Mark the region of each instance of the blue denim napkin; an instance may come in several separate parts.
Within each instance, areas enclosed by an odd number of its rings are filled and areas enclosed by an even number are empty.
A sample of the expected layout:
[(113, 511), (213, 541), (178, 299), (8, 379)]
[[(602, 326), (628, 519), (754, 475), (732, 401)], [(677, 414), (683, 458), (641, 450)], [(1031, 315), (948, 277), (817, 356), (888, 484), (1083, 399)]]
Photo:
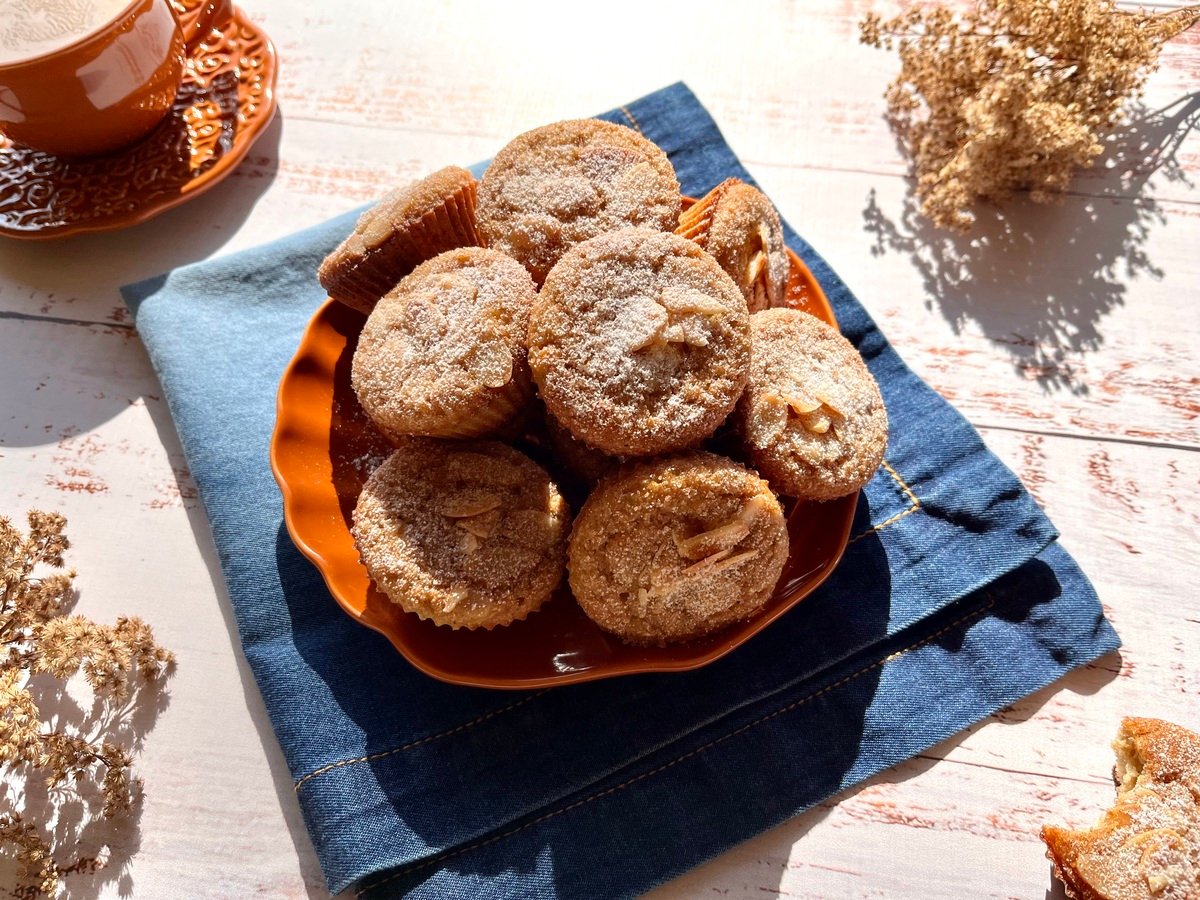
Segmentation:
[[(293, 776), (297, 796), (331, 891), (354, 885), (366, 897), (618, 897), (642, 891), (922, 750), (1119, 645), (1089, 583), (1056, 541), (1056, 531), (1012, 473), (989, 452), (969, 423), (908, 369), (837, 274), (790, 228), (786, 239), (823, 284), (845, 333), (859, 348), (883, 390), (892, 426), (887, 461), (862, 495), (850, 545), (841, 566), (818, 592), (738, 651), (696, 672), (632, 677), (519, 695), (440, 684), (410, 667), (383, 638), (349, 620), (328, 596), (318, 573), (288, 539), (268, 461), (277, 383), (308, 319), (325, 298), (313, 275), (318, 263), (353, 225), (353, 213), (267, 246), (187, 267), (123, 290), (162, 385), (209, 518), (243, 645)], [(679, 83), (601, 117), (636, 128), (667, 151), (685, 192), (697, 197), (731, 174), (751, 181), (706, 111), (686, 87)]]

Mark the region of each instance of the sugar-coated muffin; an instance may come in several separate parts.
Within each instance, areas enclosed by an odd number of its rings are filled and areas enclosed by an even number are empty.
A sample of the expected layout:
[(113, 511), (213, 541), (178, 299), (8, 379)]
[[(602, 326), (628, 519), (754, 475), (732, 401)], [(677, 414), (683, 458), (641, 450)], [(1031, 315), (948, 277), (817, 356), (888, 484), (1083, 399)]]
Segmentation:
[(1117, 801), (1092, 829), (1079, 830), (1044, 825), (1041, 834), (1054, 870), (1070, 900), (1194, 900), (1200, 896), (1200, 734), (1165, 720), (1129, 717), (1123, 720), (1113, 745), (1117, 759), (1114, 775), (1117, 785)]
[(406, 435), (473, 437), (504, 432), (519, 419), (532, 394), (525, 347), (528, 319), (536, 288), (523, 266), (498, 251), (471, 247), (448, 251), (418, 266), (377, 305), (364, 326), (352, 361), (351, 382), (363, 409), (382, 432), (393, 439)]
[(761, 191), (735, 178), (729, 178), (681, 214), (676, 233), (693, 240), (714, 257), (739, 287), (746, 299), (751, 313), (784, 304), (790, 265), (784, 242), (782, 224), (775, 207)]
[(569, 584), (582, 610), (602, 628), (635, 645), (662, 645), (703, 636), (758, 613), (772, 594), (788, 557), (788, 534), (783, 512), (767, 482), (750, 470), (727, 459), (704, 452), (693, 452), (627, 466), (602, 480), (581, 509), (569, 538)]
[(526, 265), (539, 285), (559, 258), (571, 247), (598, 234), (633, 225), (668, 231), (676, 226), (680, 205), (679, 187), (671, 162), (660, 148), (629, 128), (592, 119), (557, 122), (519, 135), (496, 155), (480, 182), (477, 216), (480, 234), (487, 245), (504, 251)]
[(377, 302), (420, 263), (448, 250), (481, 243), (475, 227), (476, 181), (468, 170), (450, 166), (392, 192), (360, 217), (353, 232), (323, 261), (318, 270), (318, 279), (332, 298), (369, 314)]
[(879, 388), (856, 349), (834, 328), (804, 312), (790, 309), (771, 309), (751, 315), (752, 359), (749, 384), (734, 417), (748, 458), (780, 494), (804, 499), (826, 500), (852, 493), (867, 483), (883, 461), (888, 435), (887, 415)]
[(589, 446), (575, 437), (547, 411), (544, 415), (544, 429), (548, 447), (561, 467), (580, 484), (588, 488), (592, 487), (604, 476), (615, 470), (622, 460)]
[(368, 478), (356, 505), (352, 533), (367, 572), (380, 590), (401, 607), (425, 619), (454, 628), (491, 628), (525, 618), (549, 598), (563, 576), (571, 511), (546, 472), (521, 452), (496, 441), (449, 441), (410, 437)]
[(734, 407), (746, 383), (750, 361), (748, 314), (744, 297), (719, 265), (693, 242), (667, 232), (630, 228), (594, 237), (568, 251), (550, 273), (534, 305), (529, 327), (529, 362), (542, 399), (552, 415), (578, 439), (611, 455), (650, 455), (694, 445), (712, 433)]

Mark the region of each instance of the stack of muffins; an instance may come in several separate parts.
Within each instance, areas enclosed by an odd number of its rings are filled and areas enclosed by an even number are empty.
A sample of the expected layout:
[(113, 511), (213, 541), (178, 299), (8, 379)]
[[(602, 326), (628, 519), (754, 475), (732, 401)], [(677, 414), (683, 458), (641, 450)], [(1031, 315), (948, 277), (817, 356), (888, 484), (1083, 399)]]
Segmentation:
[(394, 603), (439, 625), (489, 629), (525, 618), (550, 598), (565, 574), (579, 607), (599, 626), (629, 643), (658, 645), (692, 639), (756, 614), (772, 595), (789, 554), (787, 525), (777, 495), (821, 501), (856, 492), (881, 464), (888, 422), (879, 390), (858, 353), (833, 327), (784, 305), (789, 264), (778, 215), (762, 193), (732, 178), (682, 213), (679, 185), (665, 152), (628, 128), (593, 120), (559, 122), (521, 135), (500, 152), (477, 185), (468, 171), (451, 166), (393, 193), (361, 217), (353, 233), (321, 264), (318, 277), (332, 298), (368, 314), (352, 363), (352, 385), (365, 412), (397, 449), (367, 480), (355, 510), (353, 535), (371, 579)]

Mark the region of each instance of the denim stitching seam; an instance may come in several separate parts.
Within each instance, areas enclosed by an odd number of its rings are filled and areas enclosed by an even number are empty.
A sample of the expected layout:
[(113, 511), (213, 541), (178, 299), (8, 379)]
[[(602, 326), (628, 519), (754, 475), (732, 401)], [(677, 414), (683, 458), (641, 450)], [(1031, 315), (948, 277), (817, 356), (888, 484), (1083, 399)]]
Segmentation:
[(439, 733), (427, 736), (395, 748), (355, 758), (338, 761), (319, 768), (301, 777), (294, 782), (294, 790), (298, 792), (301, 786), (310, 780), (320, 775), (348, 765), (377, 760), (418, 747), (427, 743), (465, 731), (490, 719), (515, 709), (546, 693), (546, 689), (534, 693), (514, 703), (482, 715), (475, 719)]
[(871, 671), (932, 642), (948, 632), (971, 620), (982, 616), (994, 606), (995, 600), (989, 596), (988, 601), (980, 608), (955, 620), (936, 632), (869, 665), (817, 691), (736, 729), (666, 763), (617, 785), (545, 814), (518, 827), (407, 867), (373, 883), (365, 885), (354, 894), (359, 897), (393, 880), (479, 848), (498, 842), (539, 824), (592, 802), (609, 796), (629, 786), (661, 773), (763, 723), (789, 712), (825, 694), (833, 691)]
[(881, 466), (887, 471), (910, 501), (909, 507), (881, 522), (857, 534), (848, 541), (847, 546), (856, 542), (867, 536), (880, 530), (918, 511), (921, 507), (920, 501), (911, 488), (889, 463), (885, 459)]

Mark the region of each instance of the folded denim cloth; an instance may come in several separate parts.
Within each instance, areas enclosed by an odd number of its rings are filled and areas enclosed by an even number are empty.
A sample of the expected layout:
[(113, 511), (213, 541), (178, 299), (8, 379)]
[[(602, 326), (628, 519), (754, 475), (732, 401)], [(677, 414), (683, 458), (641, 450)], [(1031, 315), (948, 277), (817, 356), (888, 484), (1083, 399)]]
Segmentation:
[[(349, 214), (271, 245), (183, 268), (123, 291), (159, 376), (211, 525), (243, 645), (295, 782), (296, 795), (332, 892), (354, 885), (366, 897), (618, 897), (642, 891), (922, 750), (1119, 645), (1089, 583), (1056, 541), (1056, 531), (1012, 473), (988, 451), (970, 424), (907, 368), (846, 286), (809, 245), (788, 228), (787, 241), (824, 285), (840, 323), (881, 384), (892, 427), (886, 463), (862, 495), (845, 560), (820, 590), (736, 652), (693, 673), (638, 676), (522, 694), (456, 687), (430, 679), (409, 666), (382, 637), (354, 623), (332, 602), (317, 571), (294, 547), (282, 524), (281, 502), (268, 462), (277, 384), (309, 318), (325, 298), (313, 275), (318, 262), (353, 225)], [(668, 152), (685, 192), (697, 197), (730, 175), (752, 182), (697, 99), (680, 83), (600, 117), (636, 128)]]

